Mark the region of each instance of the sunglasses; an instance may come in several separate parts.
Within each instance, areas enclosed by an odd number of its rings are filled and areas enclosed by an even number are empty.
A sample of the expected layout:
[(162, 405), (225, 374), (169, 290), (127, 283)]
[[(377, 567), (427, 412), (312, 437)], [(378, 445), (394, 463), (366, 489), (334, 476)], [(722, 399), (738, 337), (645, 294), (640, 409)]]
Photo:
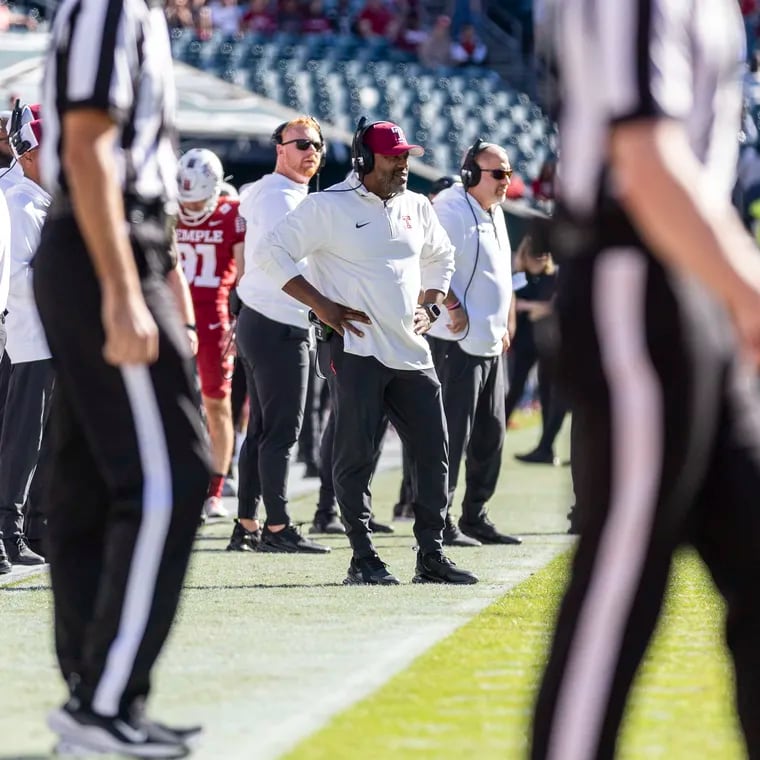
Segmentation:
[(317, 152), (321, 152), (325, 146), (322, 142), (318, 142), (303, 138), (304, 139), (294, 139), (280, 143), (283, 145), (295, 144), (298, 150), (303, 151), (307, 151), (311, 145)]
[(494, 179), (498, 181), (503, 181), (506, 177), (511, 179), (513, 172), (512, 168), (508, 170), (498, 169), (486, 169), (481, 167), (481, 172), (491, 174)]

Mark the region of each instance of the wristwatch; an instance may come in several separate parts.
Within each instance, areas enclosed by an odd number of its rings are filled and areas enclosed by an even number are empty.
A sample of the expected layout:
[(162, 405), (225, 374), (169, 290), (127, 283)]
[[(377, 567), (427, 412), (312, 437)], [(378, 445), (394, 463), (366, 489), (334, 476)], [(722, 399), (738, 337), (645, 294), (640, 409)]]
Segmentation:
[(423, 303), (422, 307), (428, 315), (429, 320), (431, 324), (435, 322), (441, 315), (441, 309), (439, 305), (435, 303)]

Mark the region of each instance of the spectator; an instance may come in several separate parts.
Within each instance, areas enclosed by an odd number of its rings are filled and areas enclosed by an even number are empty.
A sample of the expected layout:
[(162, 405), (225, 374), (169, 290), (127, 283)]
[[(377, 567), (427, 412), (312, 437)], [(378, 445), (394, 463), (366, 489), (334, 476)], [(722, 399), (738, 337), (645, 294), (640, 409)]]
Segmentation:
[(531, 184), (532, 191), (534, 199), (538, 201), (553, 201), (555, 197), (555, 186), (556, 164), (554, 159), (548, 157), (543, 163), (538, 176)]
[(179, 29), (190, 29), (195, 27), (196, 19), (190, 6), (188, 0), (168, 0), (165, 11), (167, 23), (170, 30)]
[(310, 0), (303, 18), (301, 30), (305, 34), (327, 34), (333, 32), (333, 25), (324, 8), (323, 0)]
[(290, 34), (297, 34), (302, 31), (303, 15), (300, 5), (299, 0), (281, 0), (277, 14), (277, 19), (276, 23), (279, 31)]
[(213, 29), (219, 31), (225, 36), (231, 37), (237, 35), (239, 30), (241, 11), (237, 4), (237, 0), (220, 0), (209, 6), (211, 21)]
[(367, 39), (378, 37), (392, 38), (398, 22), (394, 15), (382, 0), (365, 0), (365, 4), (356, 19), (356, 27), (358, 35)]
[(250, 0), (248, 8), (242, 15), (240, 26), (241, 33), (254, 32), (262, 33), (266, 35), (274, 33), (277, 29), (277, 25), (276, 20), (269, 8), (269, 0)]
[(451, 46), (451, 57), (454, 62), (459, 65), (481, 65), (485, 63), (488, 52), (486, 45), (478, 38), (474, 25), (468, 24), (462, 27), (459, 33), (458, 38)]
[(423, 28), (419, 12), (415, 9), (410, 9), (404, 16), (400, 24), (397, 36), (395, 42), (395, 46), (400, 49), (413, 54), (418, 54), (419, 46), (429, 37), (429, 32)]
[(15, 27), (21, 27), (32, 31), (37, 28), (37, 22), (35, 18), (29, 15), (22, 13), (12, 12), (4, 0), (0, 0), (0, 32), (7, 31)]
[(422, 64), (429, 67), (447, 66), (452, 63), (451, 54), (450, 17), (442, 15), (438, 17), (428, 37), (419, 46), (419, 59)]

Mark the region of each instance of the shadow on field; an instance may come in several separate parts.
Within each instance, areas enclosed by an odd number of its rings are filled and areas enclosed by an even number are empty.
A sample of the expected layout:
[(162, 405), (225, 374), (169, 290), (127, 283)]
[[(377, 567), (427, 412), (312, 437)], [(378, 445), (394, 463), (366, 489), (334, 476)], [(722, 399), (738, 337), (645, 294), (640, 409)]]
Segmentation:
[[(317, 582), (313, 583), (293, 583), (271, 584), (260, 583), (258, 584), (234, 584), (212, 585), (189, 585), (183, 586), (183, 590), (188, 591), (198, 590), (199, 591), (239, 590), (252, 589), (284, 589), (315, 588), (344, 587), (343, 582)], [(5, 760), (1, 755), (0, 760)]]

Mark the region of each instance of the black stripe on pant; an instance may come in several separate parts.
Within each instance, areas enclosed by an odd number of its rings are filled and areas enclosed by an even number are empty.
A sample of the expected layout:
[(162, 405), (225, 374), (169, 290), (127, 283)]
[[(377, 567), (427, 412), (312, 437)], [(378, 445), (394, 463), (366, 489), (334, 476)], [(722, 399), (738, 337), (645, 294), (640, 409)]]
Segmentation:
[(238, 467), (239, 471), (238, 517), (250, 519), (256, 518), (259, 504), (263, 498), (268, 524), (281, 525), (291, 522), (287, 507), (287, 484), (291, 455), (303, 421), (309, 370), (309, 329), (287, 325), (270, 319), (244, 305), (238, 318), (237, 335), (238, 353), (245, 368), (250, 404), (250, 414), (246, 437), (241, 448)]
[(104, 362), (100, 289), (88, 254), (73, 218), (48, 215), (35, 261), (35, 297), (56, 368), (56, 388), (50, 422), (53, 446), (48, 495), (48, 547), (55, 609), (55, 635), (59, 663), (65, 679), (81, 678), (77, 693), (102, 715), (114, 715), (128, 709), (132, 702), (150, 691), (150, 671), (164, 643), (174, 617), (208, 482), (208, 453), (193, 382), (193, 362), (177, 308), (162, 271), (156, 274), (151, 266), (167, 257), (168, 239), (163, 228), (148, 217), (132, 234), (132, 245), (141, 273), (143, 294), (159, 330), (159, 357), (153, 365), (110, 366)]
[(324, 368), (330, 388), (335, 428), (333, 452), (333, 483), (344, 523), (355, 557), (366, 556), (374, 551), (368, 526), (370, 508), (365, 497), (374, 470), (378, 433), (383, 418), (386, 414), (409, 452), (416, 486), (414, 533), (421, 551), (427, 553), (441, 549), (447, 494), (448, 442), (439, 381), (433, 368), (422, 370), (398, 370), (387, 367), (373, 357), (363, 357), (343, 352), (343, 340), (334, 333), (329, 342), (329, 367)]
[(45, 359), (12, 365), (6, 397), (6, 406), (0, 438), (0, 537), (7, 540), (24, 535), (24, 512), (32, 481), (37, 477), (37, 469), (43, 434), (49, 413), (54, 382), (53, 360)]
[(666, 272), (647, 254), (635, 248), (617, 248), (563, 264), (558, 300), (562, 339), (561, 373), (580, 421), (576, 443), (582, 450), (585, 476), (574, 481), (579, 505), (583, 507), (583, 527), (536, 707), (531, 758), (573, 760), (612, 758), (628, 691), (656, 623), (666, 585), (673, 551), (685, 539), (700, 552), (727, 603), (727, 639), (736, 667), (737, 703), (751, 758), (760, 758), (760, 722), (756, 719), (760, 697), (760, 661), (757, 644), (760, 634), (760, 510), (756, 509), (760, 485), (760, 401), (754, 369), (739, 364), (727, 315), (699, 285)]
[(487, 503), (495, 491), (501, 467), (502, 452), (505, 434), (503, 362), (501, 356), (481, 357), (466, 354), (455, 341), (447, 341), (430, 337), (429, 341), (441, 384), (449, 437), (449, 467), (448, 508), (452, 506), (458, 482), (461, 460), (465, 456), (465, 473), (466, 487), (462, 504), (462, 514), (464, 522), (475, 523), (485, 517)]

